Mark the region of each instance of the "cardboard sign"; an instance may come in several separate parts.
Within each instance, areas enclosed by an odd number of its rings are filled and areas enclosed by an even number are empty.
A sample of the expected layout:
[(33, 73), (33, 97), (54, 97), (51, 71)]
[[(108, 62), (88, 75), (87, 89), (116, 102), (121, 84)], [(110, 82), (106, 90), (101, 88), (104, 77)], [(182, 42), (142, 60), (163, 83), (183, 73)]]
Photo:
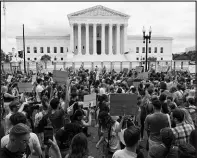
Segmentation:
[(139, 73), (141, 73), (143, 69), (143, 67), (141, 66), (136, 66), (136, 71)]
[(25, 92), (32, 92), (32, 84), (30, 83), (24, 83), (18, 82), (18, 86), (19, 90), (20, 93)]
[(53, 80), (54, 82), (58, 82), (60, 84), (66, 84), (66, 83), (68, 76), (68, 72), (56, 70), (53, 70)]
[(140, 83), (141, 82), (135, 82), (134, 80), (133, 85), (134, 87), (138, 88), (138, 87)]
[(137, 79), (146, 80), (148, 79), (148, 72), (145, 72), (138, 74)]
[(137, 95), (133, 94), (111, 94), (110, 97), (110, 115), (113, 116), (123, 116), (124, 114), (127, 115), (136, 115), (138, 109), (137, 104)]
[(124, 73), (128, 73), (128, 68), (124, 68), (123, 71)]
[(13, 77), (12, 75), (9, 75), (7, 81), (8, 82), (10, 83)]
[(96, 106), (96, 93), (88, 95), (86, 95), (84, 97), (84, 103), (83, 107), (89, 107), (90, 102), (91, 103), (91, 107)]

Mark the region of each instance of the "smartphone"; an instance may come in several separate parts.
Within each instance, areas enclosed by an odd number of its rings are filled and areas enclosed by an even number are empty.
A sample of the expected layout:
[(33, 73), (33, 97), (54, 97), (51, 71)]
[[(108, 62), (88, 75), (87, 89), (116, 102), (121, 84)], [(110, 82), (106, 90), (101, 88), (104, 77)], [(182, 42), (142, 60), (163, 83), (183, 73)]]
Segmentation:
[(52, 126), (48, 126), (44, 128), (44, 144), (46, 145), (50, 144), (48, 142), (49, 139), (53, 140), (53, 127)]

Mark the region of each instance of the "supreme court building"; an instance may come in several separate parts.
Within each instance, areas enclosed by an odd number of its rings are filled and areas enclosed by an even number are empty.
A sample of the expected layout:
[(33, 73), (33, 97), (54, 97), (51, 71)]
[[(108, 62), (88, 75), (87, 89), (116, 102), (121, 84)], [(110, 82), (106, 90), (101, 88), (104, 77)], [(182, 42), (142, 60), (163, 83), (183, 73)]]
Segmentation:
[[(44, 53), (50, 55), (53, 61), (65, 62), (66, 61), (78, 62), (107, 61), (145, 61), (145, 43), (143, 43), (143, 36), (142, 32), (138, 32), (139, 36), (128, 35), (127, 33), (128, 25), (128, 21), (130, 16), (125, 14), (100, 5), (66, 15), (69, 21), (70, 34), (65, 36), (25, 36), (26, 50), (26, 59), (31, 60), (38, 61)], [(162, 36), (158, 37), (154, 36), (154, 27), (153, 29), (153, 36), (149, 45), (148, 52), (148, 56), (157, 58), (158, 61), (163, 60), (169, 61), (172, 60), (172, 37), (164, 37)], [(19, 50), (23, 50), (23, 45), (22, 36), (16, 36), (17, 48)], [(142, 28), (144, 26), (138, 26)]]

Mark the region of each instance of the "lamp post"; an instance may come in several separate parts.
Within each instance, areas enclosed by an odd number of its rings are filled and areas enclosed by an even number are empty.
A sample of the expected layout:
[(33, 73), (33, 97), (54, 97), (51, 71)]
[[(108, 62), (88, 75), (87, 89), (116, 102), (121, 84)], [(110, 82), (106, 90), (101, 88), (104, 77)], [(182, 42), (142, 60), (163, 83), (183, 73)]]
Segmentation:
[(146, 30), (145, 30), (144, 26), (142, 32), (143, 30), (143, 43), (147, 42), (146, 43), (146, 52), (145, 65), (145, 70), (147, 73), (148, 69), (148, 65), (147, 67), (148, 59), (148, 42), (151, 43), (151, 35), (152, 31), (151, 26), (149, 30), (149, 35), (145, 35)]

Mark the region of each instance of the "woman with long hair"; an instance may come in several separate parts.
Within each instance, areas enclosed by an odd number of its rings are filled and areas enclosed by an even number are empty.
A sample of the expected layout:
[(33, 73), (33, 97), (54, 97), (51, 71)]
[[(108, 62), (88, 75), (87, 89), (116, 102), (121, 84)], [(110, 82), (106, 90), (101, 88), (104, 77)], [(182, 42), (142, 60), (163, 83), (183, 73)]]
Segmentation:
[(120, 141), (118, 133), (121, 132), (123, 122), (125, 118), (124, 116), (119, 124), (119, 122), (114, 120), (106, 111), (102, 111), (99, 115), (99, 124), (101, 127), (101, 134), (102, 132), (100, 139), (96, 145), (96, 148), (99, 148), (99, 146), (102, 142), (103, 144), (103, 155), (104, 155), (109, 158), (111, 158), (113, 156), (114, 152), (122, 148), (120, 146)]
[(88, 155), (89, 153), (88, 148), (88, 144), (87, 137), (82, 133), (78, 133), (80, 134), (75, 135), (73, 139), (72, 140), (70, 148), (70, 152), (69, 153), (65, 158), (93, 158), (93, 157)]

